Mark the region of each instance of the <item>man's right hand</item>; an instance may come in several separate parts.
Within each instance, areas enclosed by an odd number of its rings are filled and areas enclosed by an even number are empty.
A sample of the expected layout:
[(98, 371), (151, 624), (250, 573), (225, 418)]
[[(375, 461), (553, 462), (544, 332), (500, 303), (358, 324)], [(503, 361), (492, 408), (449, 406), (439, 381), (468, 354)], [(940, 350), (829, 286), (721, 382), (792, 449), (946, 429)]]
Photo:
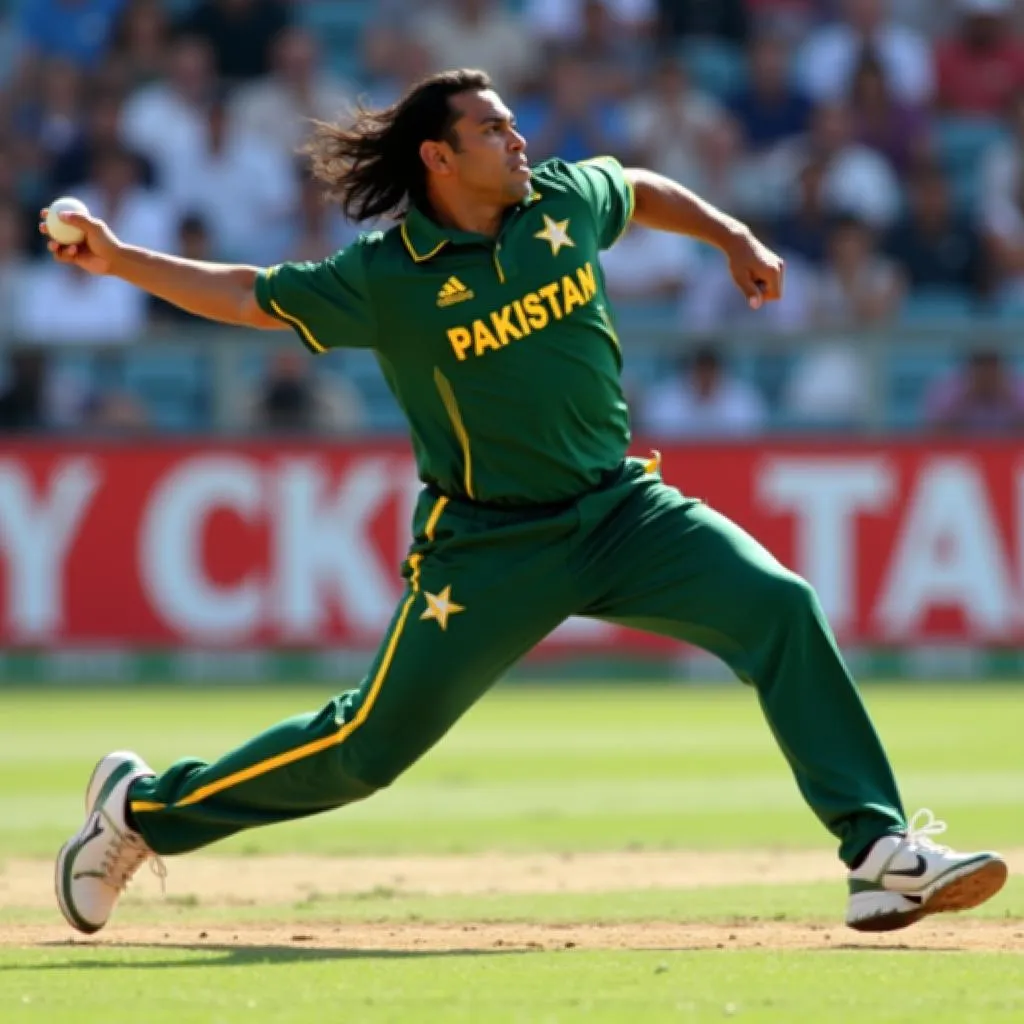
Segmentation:
[(46, 227), (47, 208), (40, 213), (40, 231), (49, 238), (48, 248), (58, 262), (73, 265), (91, 274), (104, 275), (112, 273), (113, 265), (122, 245), (105, 222), (94, 217), (67, 212), (60, 215), (62, 221), (85, 232), (85, 238), (80, 242), (69, 245), (61, 245), (51, 238)]

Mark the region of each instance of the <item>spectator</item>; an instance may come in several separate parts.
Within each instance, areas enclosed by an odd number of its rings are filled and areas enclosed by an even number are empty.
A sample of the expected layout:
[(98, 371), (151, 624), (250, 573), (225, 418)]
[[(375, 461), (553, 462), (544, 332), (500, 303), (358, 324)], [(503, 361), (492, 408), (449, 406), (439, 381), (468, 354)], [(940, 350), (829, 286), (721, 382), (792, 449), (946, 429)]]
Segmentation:
[(237, 410), (236, 423), (247, 430), (293, 433), (328, 431), (334, 433), (353, 433), (365, 428), (366, 412), (359, 392), (345, 378), (335, 377), (329, 382), (313, 375), (310, 369), (312, 361), (298, 349), (283, 349), (274, 353), (269, 365), (267, 375), (254, 389), (244, 394)]
[(986, 199), (983, 217), (983, 229), (986, 247), (996, 276), (997, 288), (1001, 301), (1020, 307), (1024, 301), (1024, 168), (1017, 170), (1017, 177), (1014, 190), (1010, 197), (994, 196)]
[(217, 259), (263, 264), (270, 262), (276, 250), (274, 238), (295, 208), (297, 197), (297, 185), (292, 162), (258, 136), (229, 128), (225, 96), (221, 95), (209, 105), (204, 134), (198, 151), (182, 153), (168, 168), (167, 185), (169, 197), (177, 211), (198, 213), (209, 226)]
[(1021, 158), (1024, 153), (1024, 90), (1014, 96), (1008, 107), (1006, 119), (1007, 134), (990, 145), (984, 153), (977, 169), (981, 214), (983, 220), (996, 216), (1008, 205), (1015, 205), (1018, 185), (1024, 163)]
[(30, 65), (40, 58), (58, 57), (84, 68), (94, 67), (103, 58), (116, 18), (125, 0), (20, 0), (17, 7), (17, 26), (20, 39), (23, 63)]
[(72, 266), (47, 261), (34, 266), (26, 276), (25, 286), (17, 298), (14, 313), (14, 327), (19, 337), (28, 341), (47, 344), (99, 344), (132, 342), (140, 337), (146, 325), (146, 306), (144, 293), (113, 277), (91, 275)]
[(15, 114), (16, 131), (29, 148), (38, 165), (43, 168), (73, 145), (80, 132), (83, 114), (82, 105), (84, 78), (80, 69), (65, 58), (50, 58), (40, 67), (38, 95), (20, 104)]
[[(177, 226), (175, 252), (184, 258), (203, 262), (215, 261), (215, 257), (206, 223), (200, 215), (188, 213), (179, 218)], [(178, 306), (152, 296), (148, 296), (149, 313), (152, 320), (168, 326), (201, 322), (200, 318)]]
[(273, 71), (271, 75), (240, 88), (232, 102), (232, 122), (238, 130), (250, 136), (257, 136), (274, 145), (283, 158), (291, 159), (307, 139), (311, 120), (332, 121), (344, 116), (352, 105), (354, 86), (338, 79), (323, 67), (317, 41), (309, 31), (300, 27), (292, 27), (283, 31), (274, 42), (272, 50)]
[(810, 323), (816, 275), (807, 262), (798, 255), (779, 246), (769, 223), (748, 219), (748, 224), (757, 237), (780, 253), (786, 262), (785, 285), (781, 299), (754, 311), (733, 280), (727, 260), (713, 259), (702, 267), (700, 275), (680, 308), (681, 327), (689, 332), (702, 333), (724, 330), (734, 333), (748, 331), (755, 335), (796, 333), (806, 330)]
[(297, 215), (287, 220), (282, 237), (280, 260), (300, 262), (321, 260), (344, 247), (357, 237), (359, 230), (342, 217), (339, 210), (324, 201), (321, 184), (308, 173), (302, 172), (300, 178), (299, 205)]
[(905, 288), (898, 267), (875, 251), (873, 233), (867, 225), (852, 216), (838, 217), (829, 231), (826, 248), (827, 261), (813, 294), (813, 320), (821, 333), (811, 345), (802, 346), (782, 392), (782, 408), (789, 418), (802, 426), (822, 428), (850, 428), (863, 421), (868, 412), (871, 395), (870, 377), (861, 347), (835, 332), (865, 330), (889, 320), (898, 309)]
[(121, 390), (104, 390), (94, 392), (88, 395), (82, 405), (82, 427), (94, 432), (109, 434), (137, 433), (149, 427), (147, 411), (137, 397)]
[(937, 50), (938, 102), (942, 109), (952, 114), (972, 116), (998, 116), (1024, 86), (1024, 45), (1014, 33), (1008, 17), (1012, 11), (1012, 0), (957, 0), (956, 6), (961, 16), (956, 34), (940, 44)]
[(465, 66), (480, 67), (487, 70), (499, 91), (515, 94), (538, 70), (538, 47), (531, 38), (528, 20), (516, 17), (495, 0), (448, 0), (438, 6), (429, 9), (416, 21), (415, 34), (429, 52), (432, 66), (436, 69)]
[(912, 29), (896, 22), (889, 15), (887, 0), (842, 0), (845, 19), (812, 33), (799, 54), (798, 69), (801, 84), (809, 96), (818, 103), (834, 103), (849, 94), (855, 72), (866, 53), (871, 53), (882, 66), (895, 98), (908, 105), (919, 106), (929, 103), (934, 90), (934, 72), (931, 53), (927, 41)]
[[(791, 41), (798, 41), (807, 37), (811, 30), (817, 26), (821, 18), (822, 6), (821, 0), (746, 0), (745, 7), (752, 24), (752, 31), (758, 35), (769, 34)], [(672, 0), (665, 0), (670, 4)]]
[(364, 36), (364, 64), (370, 84), (368, 91), (370, 105), (376, 107), (387, 107), (401, 98), (411, 86), (430, 73), (433, 67), (433, 58), (428, 48), (415, 37), (388, 26), (377, 25), (370, 28)]
[(861, 348), (839, 336), (823, 335), (815, 338), (813, 343), (802, 345), (781, 392), (781, 409), (789, 421), (801, 427), (822, 430), (851, 430), (862, 424), (869, 413), (872, 394), (870, 373)]
[(14, 330), (13, 314), (18, 296), (23, 289), (29, 267), (26, 243), (26, 225), (20, 209), (13, 202), (0, 200), (0, 346), (10, 340)]
[[(0, 204), (10, 204), (12, 208), (20, 212), (24, 234), (18, 237), (28, 237), (34, 243), (43, 239), (36, 230), (38, 223), (37, 208), (26, 208), (23, 204), (24, 195), (23, 188), (24, 169), (17, 157), (17, 147), (14, 141), (0, 136)], [(45, 244), (37, 246), (38, 251), (45, 251)]]
[(713, 344), (702, 344), (694, 350), (692, 357), (680, 360), (675, 373), (652, 387), (642, 396), (640, 409), (643, 428), (656, 437), (666, 439), (709, 437), (742, 437), (759, 434), (766, 426), (767, 412), (764, 400), (755, 388), (727, 372), (718, 349)]
[[(588, 0), (526, 0), (525, 19), (534, 34), (542, 41), (559, 45), (574, 44), (580, 41), (584, 24), (583, 8)], [(646, 36), (656, 24), (657, 0), (602, 0), (618, 30), (622, 35), (636, 38)]]
[(944, 0), (940, 4), (934, 0), (888, 0), (890, 16), (893, 20), (910, 27), (929, 38), (934, 39), (949, 28), (954, 15), (952, 8), (957, 0)]
[(196, 37), (182, 37), (175, 42), (168, 56), (168, 73), (166, 79), (156, 81), (135, 93), (125, 105), (122, 114), (121, 133), (125, 143), (152, 161), (160, 186), (165, 187), (171, 165), (201, 151), (207, 123), (207, 107), (212, 98), (216, 82), (212, 51), (208, 43)]
[(289, 5), (282, 0), (200, 0), (199, 4), (180, 23), (179, 30), (186, 35), (195, 35), (207, 41), (214, 55), (214, 61), (218, 74), (229, 81), (251, 80), (268, 74), (271, 69), (271, 47), (276, 36), (290, 24)]
[(749, 30), (749, 16), (746, 4), (741, 0), (666, 0), (658, 0), (657, 6), (659, 11), (659, 35), (679, 39), (686, 37), (714, 38), (741, 45), (745, 44)]
[(909, 215), (891, 232), (885, 247), (887, 254), (900, 265), (912, 291), (934, 289), (954, 289), (980, 296), (987, 293), (990, 283), (986, 257), (980, 234), (967, 218), (957, 214), (953, 206), (947, 181), (938, 167), (922, 167), (909, 181)]
[(743, 127), (748, 144), (756, 151), (766, 150), (778, 143), (803, 133), (809, 124), (812, 108), (810, 102), (791, 82), (788, 47), (779, 36), (763, 35), (755, 38), (749, 49), (749, 81), (731, 102), (731, 111)]
[(688, 184), (712, 204), (737, 216), (743, 217), (759, 211), (763, 202), (761, 168), (758, 162), (750, 157), (744, 147), (740, 127), (732, 117), (727, 115), (716, 119), (701, 133), (700, 144), (695, 154), (695, 174)]
[(1019, 433), (1024, 427), (1024, 382), (1019, 375), (1014, 375), (1004, 363), (998, 351), (983, 348), (971, 355), (963, 369), (948, 379), (939, 382), (925, 398), (925, 421), (932, 429), (949, 433), (972, 434)]
[(599, 85), (605, 96), (622, 100), (627, 98), (650, 66), (653, 54), (651, 42), (644, 38), (623, 34), (604, 0), (585, 0), (582, 12), (583, 23), (579, 39), (575, 46), (577, 52), (594, 67), (601, 69)]
[(779, 248), (798, 255), (817, 268), (824, 263), (827, 236), (830, 223), (825, 187), (827, 164), (821, 160), (811, 160), (805, 164), (799, 172), (795, 207), (777, 220), (775, 228), (776, 243)]
[(556, 155), (570, 162), (621, 149), (626, 141), (625, 122), (619, 107), (600, 94), (596, 69), (574, 52), (566, 51), (556, 56), (549, 69), (550, 90), (546, 95), (525, 100), (518, 105), (518, 120), (521, 130), (528, 140), (532, 159), (539, 160)]
[(808, 133), (781, 145), (766, 159), (762, 179), (767, 197), (773, 197), (778, 206), (777, 215), (784, 215), (795, 207), (802, 170), (810, 163), (820, 163), (825, 170), (822, 186), (825, 205), (829, 212), (855, 215), (878, 229), (890, 226), (899, 214), (901, 202), (899, 183), (887, 161), (879, 154), (854, 140), (852, 136), (853, 125), (849, 108), (836, 104), (816, 108)]
[(173, 211), (165, 196), (158, 192), (145, 188), (141, 179), (141, 170), (135, 154), (123, 146), (114, 145), (97, 153), (92, 165), (92, 175), (79, 189), (79, 196), (94, 215), (106, 221), (117, 236), (127, 243), (167, 252), (172, 245), (173, 231)]
[[(359, 42), (359, 62), (362, 73), (361, 78), (367, 85), (366, 91), (372, 106), (387, 106), (398, 95), (394, 83), (399, 79), (407, 38), (395, 21), (377, 19), (371, 21), (361, 34)], [(427, 61), (432, 59), (428, 52)]]
[(827, 245), (827, 264), (816, 293), (815, 320), (819, 327), (834, 329), (864, 329), (890, 321), (897, 311), (904, 295), (905, 283), (899, 268), (889, 259), (877, 251), (872, 230), (867, 224), (852, 216), (843, 216), (836, 220), (830, 232)]
[(639, 95), (625, 110), (630, 147), (649, 154), (652, 168), (684, 184), (697, 181), (700, 172), (696, 154), (702, 143), (703, 135), (724, 116), (720, 105), (713, 99), (692, 88), (684, 66), (674, 57), (664, 57), (656, 66), (649, 89)]
[(678, 302), (698, 277), (700, 270), (699, 244), (687, 237), (651, 229), (633, 222), (612, 248), (602, 253), (601, 258), (610, 297), (618, 303)]
[(922, 110), (897, 101), (890, 93), (883, 66), (869, 54), (860, 63), (854, 76), (850, 100), (854, 138), (862, 144), (885, 156), (896, 173), (904, 175), (928, 154), (927, 122)]
[[(55, 161), (50, 169), (49, 190), (51, 195), (58, 195), (75, 190), (95, 174), (94, 164), (100, 154), (121, 147), (121, 122), (123, 103), (121, 95), (115, 92), (103, 91), (92, 96), (87, 103), (87, 117), (75, 140)], [(139, 181), (146, 189), (153, 186), (155, 177), (152, 163), (140, 154), (132, 151), (138, 168)]]
[[(72, 267), (46, 260), (27, 274), (26, 285), (16, 303), (15, 321), (20, 337), (46, 343), (130, 342), (141, 336), (147, 321), (145, 293), (116, 277), (94, 276)], [(132, 153), (124, 148), (112, 148), (97, 155), (93, 177), (78, 193), (93, 214), (105, 220), (118, 237), (129, 243), (168, 252), (172, 245), (171, 212), (165, 200), (140, 186), (137, 163)]]
[(170, 23), (165, 4), (158, 0), (129, 0), (116, 25), (110, 54), (111, 62), (118, 66), (130, 89), (136, 89), (154, 82), (164, 74), (167, 54), (170, 44)]
[(37, 350), (20, 350), (11, 354), (5, 371), (0, 377), (0, 435), (40, 430), (45, 424), (46, 363), (44, 354)]

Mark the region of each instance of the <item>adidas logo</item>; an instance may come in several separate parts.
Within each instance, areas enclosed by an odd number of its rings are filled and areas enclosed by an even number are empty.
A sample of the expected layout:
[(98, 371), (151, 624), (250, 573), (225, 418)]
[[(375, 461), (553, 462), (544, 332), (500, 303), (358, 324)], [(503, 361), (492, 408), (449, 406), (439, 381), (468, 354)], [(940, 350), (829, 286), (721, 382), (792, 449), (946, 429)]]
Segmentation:
[(474, 292), (466, 287), (457, 277), (451, 276), (438, 292), (437, 303), (438, 308), (444, 308), (451, 305), (474, 298)]

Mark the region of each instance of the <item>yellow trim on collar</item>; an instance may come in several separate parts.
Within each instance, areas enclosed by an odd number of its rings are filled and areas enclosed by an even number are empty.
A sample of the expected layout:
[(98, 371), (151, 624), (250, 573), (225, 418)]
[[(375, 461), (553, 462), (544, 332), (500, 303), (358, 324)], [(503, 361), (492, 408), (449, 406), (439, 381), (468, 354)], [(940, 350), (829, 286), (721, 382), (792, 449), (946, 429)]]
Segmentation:
[(407, 223), (403, 220), (400, 231), (403, 242), (412, 259), (417, 263), (424, 262), (435, 256), (448, 242), (447, 238), (441, 241), (429, 252), (425, 254), (419, 254), (414, 247), (408, 234)]

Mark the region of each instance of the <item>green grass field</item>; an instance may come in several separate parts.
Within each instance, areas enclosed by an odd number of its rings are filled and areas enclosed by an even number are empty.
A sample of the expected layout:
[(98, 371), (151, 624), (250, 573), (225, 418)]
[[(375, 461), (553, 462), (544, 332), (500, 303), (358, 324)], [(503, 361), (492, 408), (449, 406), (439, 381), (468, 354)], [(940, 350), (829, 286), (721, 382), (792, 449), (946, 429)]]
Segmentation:
[[(158, 769), (184, 754), (213, 757), (278, 717), (318, 705), (323, 695), (306, 690), (210, 689), (5, 692), (0, 703), (0, 1022), (172, 1022), (427, 1021), (906, 1021), (1024, 1021), (1024, 886), (1017, 876), (987, 908), (887, 936), (865, 938), (842, 927), (843, 875), (830, 859), (832, 843), (806, 810), (748, 692), (739, 687), (683, 688), (620, 685), (609, 687), (506, 686), (484, 700), (434, 752), (389, 791), (341, 812), (236, 837), (198, 858), (172, 859), (166, 899), (145, 878), (98, 941), (74, 941), (49, 900), (48, 858), (81, 820), (82, 790), (94, 760), (109, 749), (133, 746)], [(1019, 865), (1024, 841), (1024, 686), (869, 687), (864, 691), (902, 782), (909, 811), (926, 804), (949, 823), (951, 844), (1004, 848)], [(359, 882), (354, 874), (379, 865), (385, 882)], [(656, 864), (649, 874), (613, 876), (622, 870)]]

